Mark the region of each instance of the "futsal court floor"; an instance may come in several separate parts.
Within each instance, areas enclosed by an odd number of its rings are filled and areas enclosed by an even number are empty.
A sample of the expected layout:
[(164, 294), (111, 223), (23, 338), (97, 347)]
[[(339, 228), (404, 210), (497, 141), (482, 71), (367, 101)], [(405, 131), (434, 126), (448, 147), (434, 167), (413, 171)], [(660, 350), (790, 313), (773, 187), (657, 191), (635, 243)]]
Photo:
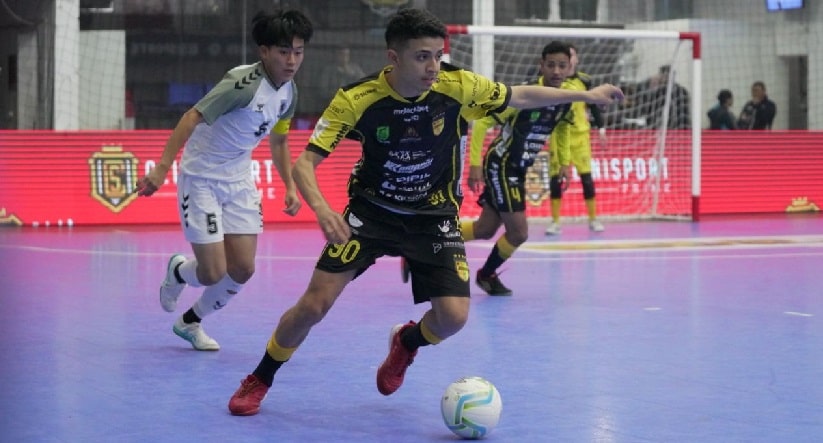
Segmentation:
[[(542, 224), (533, 224), (530, 239), (503, 268), (502, 280), (515, 291), (512, 297), (489, 297), (472, 285), (471, 317), (463, 331), (441, 344), (421, 349), (400, 390), (387, 398), (375, 390), (375, 370), (386, 354), (391, 325), (420, 318), (427, 305), (413, 306), (409, 286), (401, 283), (398, 258), (386, 257), (348, 287), (333, 309), (279, 373), (258, 416), (231, 417), (226, 404), (242, 378), (255, 367), (280, 316), (304, 290), (323, 241), (316, 225), (268, 225), (260, 238), (256, 274), (229, 306), (204, 321), (205, 330), (223, 346), (219, 352), (198, 352), (171, 332), (172, 322), (200, 294), (190, 287), (184, 291), (178, 313), (161, 311), (157, 293), (170, 253), (191, 251), (176, 226), (0, 228), (1, 371), (0, 442), (445, 442), (459, 440), (443, 425), (438, 404), (446, 385), (463, 376), (483, 376), (497, 385), (503, 400), (502, 420), (486, 439), (494, 442), (818, 442), (823, 438), (823, 217), (814, 213), (763, 217), (708, 218), (700, 222), (632, 222), (607, 224), (605, 233), (590, 233), (583, 224), (566, 225), (560, 237), (545, 237)], [(493, 245), (489, 241), (467, 243), (470, 267), (476, 271)]]

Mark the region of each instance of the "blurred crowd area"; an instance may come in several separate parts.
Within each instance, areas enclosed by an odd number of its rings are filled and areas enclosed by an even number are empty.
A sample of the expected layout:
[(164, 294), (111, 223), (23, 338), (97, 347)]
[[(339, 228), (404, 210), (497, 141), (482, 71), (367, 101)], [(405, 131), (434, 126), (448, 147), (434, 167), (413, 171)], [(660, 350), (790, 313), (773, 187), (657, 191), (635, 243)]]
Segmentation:
[[(298, 9), (305, 13), (315, 24), (315, 35), (307, 49), (305, 61), (296, 78), (300, 91), (299, 112), (292, 126), (299, 129), (310, 128), (337, 89), (345, 81), (346, 75), (335, 75), (335, 71), (346, 59), (361, 72), (374, 73), (387, 63), (383, 32), (389, 16), (400, 7), (425, 7), (449, 24), (471, 24), (476, 17), (475, 8), (493, 8), (495, 25), (538, 25), (619, 28), (646, 22), (674, 22), (693, 18), (735, 20), (767, 23), (770, 19), (762, 0), (732, 0), (721, 2), (710, 0), (230, 0), (2, 0), (4, 8), (0, 8), (0, 38), (13, 37), (15, 32), (35, 30), (48, 38), (48, 10), (57, 2), (80, 2), (80, 31), (121, 30), (125, 32), (125, 114), (134, 129), (165, 129), (173, 127), (182, 113), (198, 100), (232, 67), (257, 61), (257, 50), (249, 36), (252, 16), (259, 10)], [(5, 105), (3, 127), (13, 127), (11, 101), (17, 81), (12, 79), (10, 60), (1, 74), (9, 87), (0, 97)], [(741, 105), (750, 81), (764, 80), (755, 74), (730, 81), (718, 80), (720, 87), (739, 88)], [(81, 61), (105, 66), (109, 52), (104, 47), (91, 52), (98, 59)], [(621, 62), (620, 54), (613, 54), (615, 63)], [(609, 71), (609, 66), (600, 65), (596, 69)], [(711, 100), (706, 98), (704, 108), (709, 108)], [(583, 47), (583, 67), (587, 61)], [(702, 95), (713, 97), (713, 90)]]

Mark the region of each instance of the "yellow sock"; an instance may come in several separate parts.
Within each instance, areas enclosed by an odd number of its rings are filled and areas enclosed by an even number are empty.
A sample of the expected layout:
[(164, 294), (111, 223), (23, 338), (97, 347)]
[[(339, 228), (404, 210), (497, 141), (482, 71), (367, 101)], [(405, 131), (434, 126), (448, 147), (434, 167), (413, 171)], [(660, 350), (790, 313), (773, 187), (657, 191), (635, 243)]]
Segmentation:
[(561, 199), (551, 199), (551, 212), (552, 220), (556, 223), (558, 223), (560, 218), (560, 212), (562, 201)]
[(420, 329), (421, 333), (426, 340), (433, 345), (439, 344), (442, 340), (429, 329), (426, 325), (426, 323), (421, 320), (420, 323)]
[(285, 348), (280, 346), (276, 341), (275, 337), (275, 333), (273, 333), (267, 345), (266, 350), (269, 356), (271, 357), (276, 361), (283, 362), (288, 361), (297, 348)]
[(461, 221), (460, 226), (461, 231), (464, 241), (470, 241), (475, 239), (474, 234), (473, 227), (474, 223), (473, 219), (468, 221)]
[(596, 219), (596, 203), (594, 198), (590, 199), (586, 199), (585, 202), (589, 219), (591, 221)]
[(512, 256), (517, 247), (513, 246), (506, 238), (504, 234), (497, 240), (496, 245), (498, 249), (498, 252), (501, 258), (506, 259)]

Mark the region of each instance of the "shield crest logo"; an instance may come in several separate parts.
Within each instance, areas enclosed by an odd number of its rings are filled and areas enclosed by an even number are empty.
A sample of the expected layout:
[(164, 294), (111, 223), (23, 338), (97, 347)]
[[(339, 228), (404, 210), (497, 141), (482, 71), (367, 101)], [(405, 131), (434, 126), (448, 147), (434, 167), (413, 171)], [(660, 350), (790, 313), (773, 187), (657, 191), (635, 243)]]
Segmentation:
[(98, 201), (115, 213), (119, 212), (138, 196), (134, 191), (137, 181), (137, 165), (138, 161), (132, 153), (123, 151), (121, 146), (103, 146), (100, 152), (94, 153), (88, 161), (90, 168), (91, 197)]
[(455, 260), (455, 268), (458, 275), (461, 280), (465, 281), (469, 281), (470, 277), (470, 272), (468, 264), (466, 260), (465, 256), (456, 255), (454, 258)]
[(443, 116), (440, 117), (433, 120), (432, 125), (433, 135), (437, 136), (441, 134), (444, 128), (444, 124), (445, 120)]
[(389, 126), (381, 126), (377, 128), (376, 135), (377, 140), (381, 142), (384, 142), (388, 140), (390, 136), (390, 131)]

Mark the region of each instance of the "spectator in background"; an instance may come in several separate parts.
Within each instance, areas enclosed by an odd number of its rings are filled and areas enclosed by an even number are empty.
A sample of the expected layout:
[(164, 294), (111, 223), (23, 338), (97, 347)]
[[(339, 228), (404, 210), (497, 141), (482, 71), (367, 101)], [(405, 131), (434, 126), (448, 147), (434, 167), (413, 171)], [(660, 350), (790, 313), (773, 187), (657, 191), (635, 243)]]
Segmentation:
[(729, 90), (723, 89), (717, 94), (718, 104), (709, 110), (707, 114), (710, 121), (710, 125), (709, 129), (714, 130), (730, 130), (735, 129), (735, 123), (734, 116), (730, 110), (733, 104), (733, 95)]
[(737, 124), (737, 129), (762, 130), (771, 129), (773, 120), (776, 114), (776, 104), (767, 97), (765, 84), (761, 81), (757, 81), (753, 83), (751, 90), (752, 99), (745, 104), (740, 114)]
[[(637, 85), (636, 106), (644, 107), (649, 111), (646, 117), (646, 127), (658, 129), (662, 126), (661, 119), (663, 115), (661, 108), (665, 102), (669, 77), (674, 75), (670, 65), (662, 65), (657, 73), (646, 80)], [(690, 108), (690, 96), (688, 90), (675, 81), (672, 76), (671, 99), (669, 103), (669, 118), (667, 126), (670, 129), (687, 129), (691, 127)]]
[(339, 46), (335, 48), (333, 63), (326, 67), (321, 74), (321, 85), (324, 92), (331, 96), (342, 86), (350, 84), (359, 80), (365, 76), (363, 69), (357, 64), (351, 61), (351, 52), (349, 47), (345, 46)]

